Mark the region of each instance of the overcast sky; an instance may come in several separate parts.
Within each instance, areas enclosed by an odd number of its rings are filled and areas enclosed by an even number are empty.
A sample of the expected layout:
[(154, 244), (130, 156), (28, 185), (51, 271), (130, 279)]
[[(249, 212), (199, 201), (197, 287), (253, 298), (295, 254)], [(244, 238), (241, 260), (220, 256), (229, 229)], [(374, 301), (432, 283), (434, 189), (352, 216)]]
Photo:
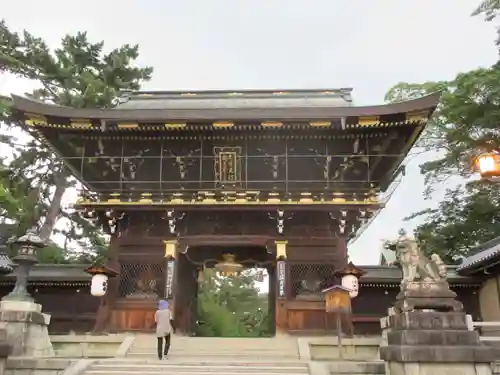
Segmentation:
[[(92, 39), (105, 41), (110, 48), (126, 43), (139, 43), (141, 50), (140, 64), (154, 66), (153, 80), (144, 89), (279, 89), (352, 87), (355, 104), (374, 104), (382, 102), (385, 91), (400, 81), (419, 82), (452, 78), (456, 73), (491, 64), (497, 57), (493, 42), (495, 35), (493, 25), (469, 16), (479, 0), (209, 0), (140, 0), (70, 2), (59, 0), (18, 0), (2, 2), (0, 15), (16, 30), (26, 29), (55, 46), (63, 34), (86, 30)], [(402, 217), (433, 204), (422, 199), (423, 184), (417, 167), (423, 159), (415, 157), (410, 161), (409, 172), (386, 207), (350, 249), (351, 260), (359, 264), (373, 264), (378, 261), (381, 239), (394, 237), (401, 226), (411, 229), (415, 223), (402, 223)], [(0, 78), (1, 94), (22, 93), (31, 89), (28, 83), (4, 76)]]

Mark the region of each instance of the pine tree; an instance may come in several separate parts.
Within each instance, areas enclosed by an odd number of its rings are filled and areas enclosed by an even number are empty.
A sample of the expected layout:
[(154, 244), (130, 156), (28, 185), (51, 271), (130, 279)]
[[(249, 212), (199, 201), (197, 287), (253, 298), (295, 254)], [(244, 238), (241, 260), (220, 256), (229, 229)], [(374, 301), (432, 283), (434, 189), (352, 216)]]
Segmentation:
[[(85, 32), (64, 36), (58, 49), (51, 50), (42, 39), (26, 31), (19, 33), (11, 31), (4, 21), (0, 21), (0, 72), (6, 73), (31, 80), (38, 88), (28, 95), (34, 98), (50, 103), (81, 108), (105, 108), (113, 106), (121, 90), (136, 90), (140, 88), (141, 83), (150, 79), (152, 72), (152, 67), (139, 68), (134, 63), (140, 53), (138, 45), (124, 45), (108, 52), (104, 51), (104, 42), (93, 43), (89, 41)], [(77, 184), (64, 164), (46, 145), (30, 137), (28, 143), (9, 135), (9, 127), (16, 125), (9, 112), (10, 103), (8, 98), (0, 98), (0, 117), (3, 133), (0, 139), (0, 147), (10, 147), (13, 153), (8, 162), (4, 162), (4, 170), (8, 171), (9, 176), (19, 183), (31, 186), (36, 195), (29, 203), (30, 207), (25, 206), (27, 216), (37, 211), (40, 238), (47, 241), (54, 232), (56, 221), (65, 218), (69, 224), (69, 229), (62, 233), (70, 240), (88, 244), (90, 248), (90, 258), (95, 257), (102, 249), (104, 239), (98, 231), (74, 212), (61, 206), (64, 194), (68, 188), (75, 188)], [(27, 218), (16, 217), (11, 219), (17, 222), (25, 222)]]

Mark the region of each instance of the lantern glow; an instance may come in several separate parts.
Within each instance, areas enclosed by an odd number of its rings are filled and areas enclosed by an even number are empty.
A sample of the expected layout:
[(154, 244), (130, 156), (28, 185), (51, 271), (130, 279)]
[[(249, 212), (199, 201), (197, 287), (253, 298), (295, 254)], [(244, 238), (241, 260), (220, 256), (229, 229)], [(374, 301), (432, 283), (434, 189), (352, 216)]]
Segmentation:
[(482, 177), (496, 177), (500, 176), (500, 155), (493, 153), (488, 153), (480, 155), (476, 158), (475, 162), (477, 169)]

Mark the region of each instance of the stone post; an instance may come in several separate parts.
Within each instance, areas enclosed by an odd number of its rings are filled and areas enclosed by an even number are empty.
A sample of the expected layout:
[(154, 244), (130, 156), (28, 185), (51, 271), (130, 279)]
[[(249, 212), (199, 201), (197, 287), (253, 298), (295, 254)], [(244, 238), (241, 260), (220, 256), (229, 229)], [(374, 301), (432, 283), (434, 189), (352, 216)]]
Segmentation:
[(17, 266), (16, 271), (16, 283), (14, 288), (11, 293), (4, 297), (0, 303), (0, 323), (6, 331), (6, 341), (12, 344), (12, 354), (16, 356), (23, 356), (42, 357), (53, 356), (54, 354), (47, 328), (50, 322), (50, 315), (41, 313), (41, 305), (35, 303), (33, 298), (29, 294), (27, 290), (27, 284), (30, 271), (32, 266), (37, 262), (36, 253), (37, 249), (45, 246), (43, 242), (36, 234), (34, 230), (29, 230), (26, 234), (15, 241), (14, 245), (18, 247), (18, 254), (13, 259)]

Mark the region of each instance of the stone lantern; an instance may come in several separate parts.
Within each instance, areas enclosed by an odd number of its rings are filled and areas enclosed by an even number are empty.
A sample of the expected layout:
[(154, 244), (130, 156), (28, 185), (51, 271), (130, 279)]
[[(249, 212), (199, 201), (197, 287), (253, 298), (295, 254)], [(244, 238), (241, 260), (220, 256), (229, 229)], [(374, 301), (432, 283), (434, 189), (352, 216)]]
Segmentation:
[(14, 289), (1, 300), (6, 301), (20, 301), (33, 302), (34, 300), (28, 292), (27, 287), (28, 279), (31, 269), (38, 261), (36, 256), (38, 249), (42, 248), (46, 246), (43, 240), (36, 234), (35, 229), (32, 228), (24, 235), (15, 240), (12, 244), (18, 248), (18, 254), (12, 259), (17, 266), (15, 271), (16, 275), (16, 283)]
[(12, 259), (15, 264), (16, 283), (14, 288), (11, 293), (4, 297), (0, 303), (0, 321), (5, 326), (7, 342), (11, 343), (12, 347), (12, 355), (16, 356), (39, 357), (49, 357), (54, 355), (54, 351), (50, 339), (47, 328), (50, 323), (50, 315), (41, 312), (42, 306), (36, 303), (27, 290), (28, 279), (31, 269), (37, 262), (37, 251), (41, 248), (45, 247), (45, 244), (36, 233), (35, 229), (30, 229), (22, 236), (11, 243), (18, 249), (17, 255)]

